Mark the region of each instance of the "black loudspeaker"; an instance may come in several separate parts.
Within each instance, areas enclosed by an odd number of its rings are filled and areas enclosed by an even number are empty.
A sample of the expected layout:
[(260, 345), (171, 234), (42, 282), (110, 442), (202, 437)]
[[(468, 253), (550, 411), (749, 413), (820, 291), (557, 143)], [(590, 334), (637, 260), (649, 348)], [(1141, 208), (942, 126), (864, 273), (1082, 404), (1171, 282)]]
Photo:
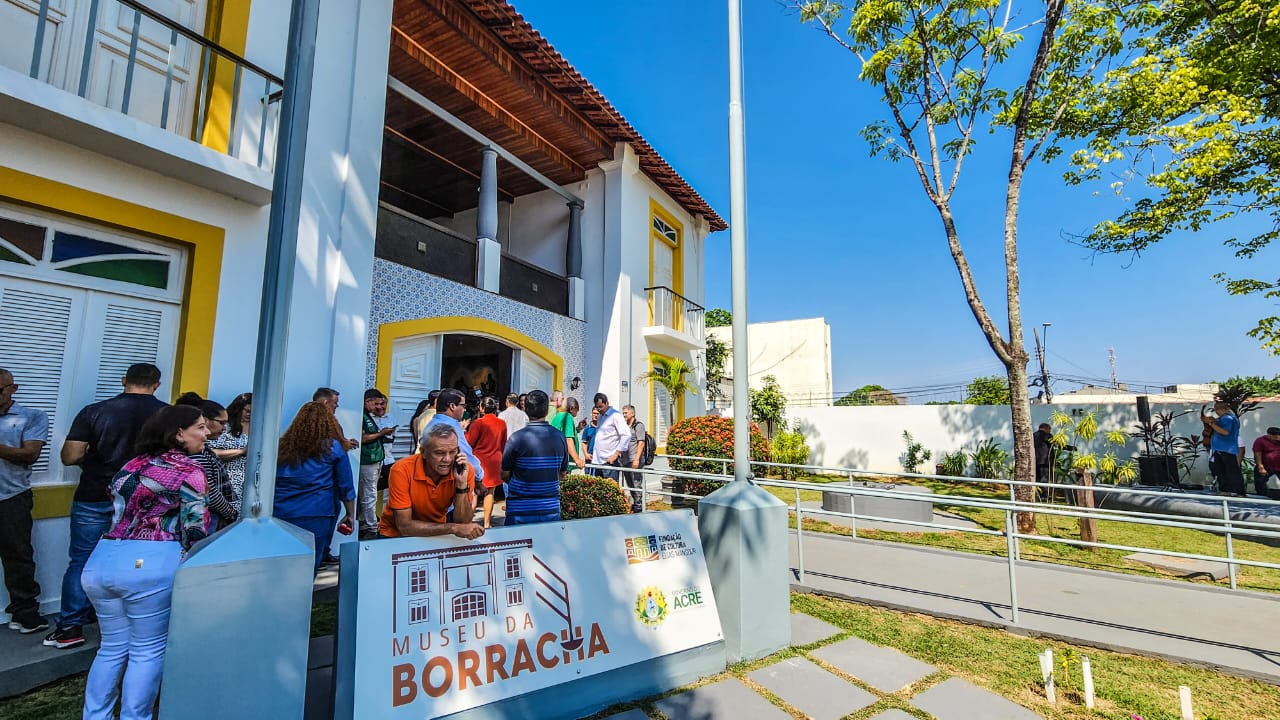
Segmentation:
[(1141, 423), (1150, 423), (1151, 419), (1151, 414), (1148, 396), (1138, 396), (1136, 399), (1138, 417)]

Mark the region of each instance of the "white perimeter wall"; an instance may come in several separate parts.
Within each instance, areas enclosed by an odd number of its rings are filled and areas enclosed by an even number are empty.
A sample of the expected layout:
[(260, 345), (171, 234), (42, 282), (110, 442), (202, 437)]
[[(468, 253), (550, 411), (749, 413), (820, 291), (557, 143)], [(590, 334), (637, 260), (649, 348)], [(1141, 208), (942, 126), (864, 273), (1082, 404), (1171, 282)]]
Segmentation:
[[(1007, 450), (1012, 451), (1012, 433), (1009, 427), (1009, 408), (1004, 406), (944, 405), (883, 406), (788, 408), (787, 420), (805, 435), (811, 452), (809, 462), (816, 465), (855, 468), (889, 472), (902, 471), (901, 458), (906, 448), (902, 435), (904, 429), (934, 454), (921, 471), (932, 472), (942, 453), (971, 448), (991, 436)], [(1133, 405), (1054, 405), (1031, 405), (1033, 425), (1049, 421), (1052, 412), (1094, 411), (1100, 430), (1121, 429), (1132, 431), (1139, 420)], [(1252, 441), (1270, 426), (1280, 426), (1280, 404), (1265, 404), (1242, 417), (1242, 433), (1251, 454)], [(1197, 411), (1175, 420), (1174, 435), (1200, 434), (1202, 427), (1197, 417), (1200, 405), (1152, 405), (1152, 413), (1189, 410)], [(1123, 459), (1141, 452), (1141, 441), (1131, 438), (1125, 448), (1117, 453)], [(1102, 441), (1081, 444), (1082, 450), (1102, 449)], [(1201, 477), (1208, 471), (1203, 457), (1195, 475)]]

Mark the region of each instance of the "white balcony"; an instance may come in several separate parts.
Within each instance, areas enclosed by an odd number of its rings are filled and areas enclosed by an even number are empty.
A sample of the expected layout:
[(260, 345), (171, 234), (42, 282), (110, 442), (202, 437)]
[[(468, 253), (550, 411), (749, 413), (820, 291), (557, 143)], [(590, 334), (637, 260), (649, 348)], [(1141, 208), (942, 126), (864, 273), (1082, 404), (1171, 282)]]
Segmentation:
[(704, 308), (665, 286), (645, 288), (650, 311), (650, 322), (641, 332), (652, 349), (659, 350), (700, 350), (705, 348)]

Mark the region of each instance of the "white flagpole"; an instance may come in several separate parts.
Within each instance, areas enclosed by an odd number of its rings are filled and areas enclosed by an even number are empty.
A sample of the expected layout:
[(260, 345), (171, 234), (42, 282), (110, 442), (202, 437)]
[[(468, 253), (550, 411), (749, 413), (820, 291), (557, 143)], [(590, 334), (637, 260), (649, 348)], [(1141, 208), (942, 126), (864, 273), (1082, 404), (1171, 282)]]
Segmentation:
[(747, 230), (745, 163), (745, 130), (742, 94), (741, 0), (728, 0), (730, 93), (729, 114), (729, 149), (731, 204), (730, 213), (732, 297), (733, 393), (734, 437), (734, 479), (751, 481), (750, 464), (750, 422), (747, 317), (747, 269), (746, 254)]

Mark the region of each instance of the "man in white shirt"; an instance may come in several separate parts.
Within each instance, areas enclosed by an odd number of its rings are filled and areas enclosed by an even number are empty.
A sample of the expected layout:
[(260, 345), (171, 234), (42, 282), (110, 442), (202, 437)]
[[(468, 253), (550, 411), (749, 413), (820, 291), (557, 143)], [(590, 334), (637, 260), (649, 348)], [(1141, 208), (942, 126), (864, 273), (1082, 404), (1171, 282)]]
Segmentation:
[[(599, 465), (606, 465), (618, 468), (631, 446), (631, 430), (621, 413), (610, 407), (608, 397), (602, 393), (597, 393), (594, 397), (594, 406), (599, 416), (593, 454), (588, 457), (589, 462)], [(618, 482), (620, 478), (619, 469), (599, 470), (601, 476), (608, 477)]]
[(523, 409), (518, 408), (519, 396), (513, 393), (507, 396), (505, 401), (506, 407), (498, 416), (506, 423), (507, 429), (507, 437), (510, 438), (519, 430), (524, 428), (528, 422), (528, 416)]

